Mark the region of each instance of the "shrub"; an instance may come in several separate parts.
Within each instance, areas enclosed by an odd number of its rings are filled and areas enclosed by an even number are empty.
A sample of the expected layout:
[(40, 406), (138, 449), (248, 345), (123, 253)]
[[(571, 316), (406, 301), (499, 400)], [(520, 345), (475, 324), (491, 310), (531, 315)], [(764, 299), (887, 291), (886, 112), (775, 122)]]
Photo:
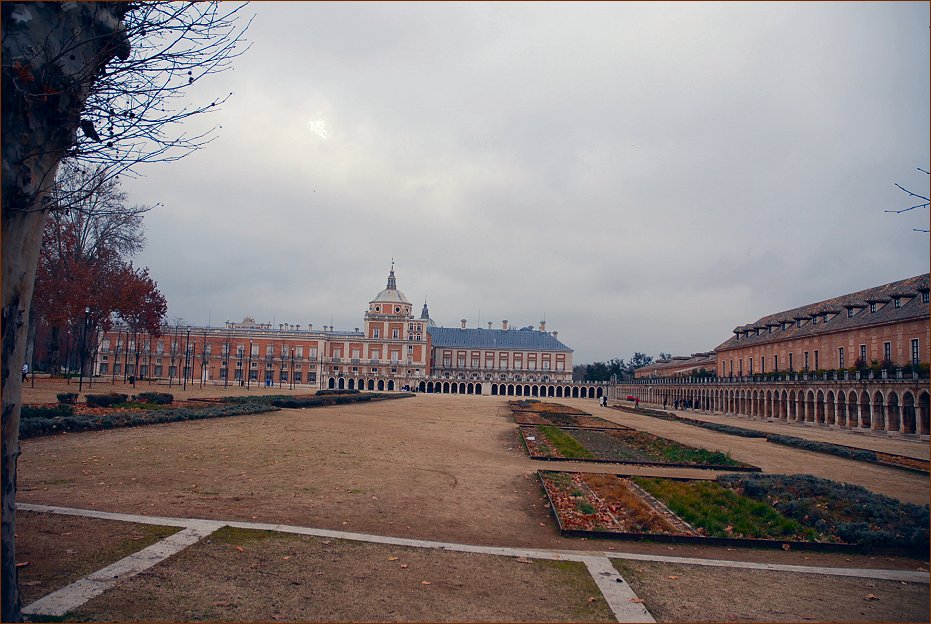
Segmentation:
[(87, 395), (86, 400), (88, 406), (95, 407), (108, 407), (124, 403), (128, 400), (128, 396), (126, 394), (116, 393), (109, 393), (102, 395)]
[(173, 395), (169, 393), (151, 392), (143, 392), (135, 396), (134, 399), (141, 402), (157, 405), (164, 405), (171, 404), (174, 400)]
[(56, 396), (59, 402), (62, 404), (72, 405), (76, 403), (78, 397), (78, 393), (58, 393)]
[(54, 407), (37, 407), (25, 405), (21, 406), (21, 420), (41, 418), (51, 418), (69, 416), (73, 414), (73, 406), (62, 403)]
[(326, 395), (354, 394), (359, 394), (360, 391), (355, 389), (350, 390), (346, 389), (326, 389), (322, 390), (317, 390), (317, 396)]

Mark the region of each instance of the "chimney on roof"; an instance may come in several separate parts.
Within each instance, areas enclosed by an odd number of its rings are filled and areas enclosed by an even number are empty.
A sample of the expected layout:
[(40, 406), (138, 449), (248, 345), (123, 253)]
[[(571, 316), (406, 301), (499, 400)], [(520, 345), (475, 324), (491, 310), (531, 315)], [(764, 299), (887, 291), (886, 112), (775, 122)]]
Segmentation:
[(554, 339), (557, 338), (558, 334), (558, 332), (556, 331), (552, 331), (554, 332), (551, 332)]
[(312, 323), (308, 323), (308, 331), (313, 331), (313, 325)]
[(300, 331), (300, 324), (296, 324), (296, 326), (295, 324), (296, 330)]
[(461, 319), (461, 327), (462, 329), (466, 329), (467, 324), (467, 320), (465, 319)]
[(358, 333), (359, 332), (359, 328), (357, 326), (355, 329), (354, 327), (354, 332)]
[(508, 328), (508, 320), (502, 320), (502, 330), (507, 330)]
[(546, 328), (546, 322), (545, 320), (541, 320), (540, 323), (540, 330), (541, 332), (545, 332), (546, 331), (545, 326)]
[(490, 321), (488, 321), (488, 329), (491, 330), (492, 326), (493, 323)]

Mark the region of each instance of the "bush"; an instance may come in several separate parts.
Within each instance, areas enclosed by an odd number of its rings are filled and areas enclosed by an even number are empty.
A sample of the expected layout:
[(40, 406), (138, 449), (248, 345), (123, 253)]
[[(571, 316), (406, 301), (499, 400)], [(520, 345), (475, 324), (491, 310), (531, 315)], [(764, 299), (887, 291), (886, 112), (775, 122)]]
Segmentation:
[(86, 400), (88, 406), (95, 407), (108, 407), (124, 403), (128, 400), (128, 396), (126, 394), (116, 393), (109, 393), (102, 395), (87, 395)]
[(319, 396), (328, 395), (360, 394), (360, 391), (356, 389), (349, 390), (347, 389), (325, 389), (323, 390), (318, 390), (316, 394)]
[(21, 420), (41, 418), (51, 418), (69, 416), (73, 414), (73, 406), (62, 403), (54, 407), (37, 407), (25, 405), (21, 406)]
[(62, 404), (72, 405), (76, 403), (78, 397), (78, 393), (58, 393), (56, 396), (58, 401)]
[(173, 395), (169, 393), (151, 392), (143, 392), (135, 396), (134, 399), (141, 402), (157, 405), (166, 405), (171, 404), (174, 400)]

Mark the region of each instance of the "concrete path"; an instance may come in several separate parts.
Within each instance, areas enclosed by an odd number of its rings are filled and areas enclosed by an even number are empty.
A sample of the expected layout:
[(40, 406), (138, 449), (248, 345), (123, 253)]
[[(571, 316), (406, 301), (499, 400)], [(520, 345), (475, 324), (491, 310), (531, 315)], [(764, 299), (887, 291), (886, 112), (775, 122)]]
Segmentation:
[(401, 538), (288, 525), (148, 516), (22, 503), (17, 505), (18, 510), (51, 513), (165, 526), (183, 527), (184, 530), (83, 578), (25, 607), (22, 611), (29, 615), (61, 617), (117, 584), (136, 575), (199, 541), (224, 526), (411, 547), (512, 557), (580, 562), (584, 564), (619, 622), (654, 622), (653, 618), (611, 562), (611, 558), (737, 568), (881, 579), (929, 584), (929, 574), (925, 572), (894, 570), (783, 565), (611, 552), (593, 552), (547, 549), (535, 549), (483, 546)]

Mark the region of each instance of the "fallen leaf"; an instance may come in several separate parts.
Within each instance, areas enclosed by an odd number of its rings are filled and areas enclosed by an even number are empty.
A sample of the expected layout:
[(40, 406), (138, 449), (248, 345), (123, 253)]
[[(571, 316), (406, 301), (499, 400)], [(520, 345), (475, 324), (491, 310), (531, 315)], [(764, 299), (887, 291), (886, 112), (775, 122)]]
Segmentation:
[(410, 566), (407, 564), (401, 564), (399, 568), (406, 569)]
[(31, 563), (27, 561), (25, 562), (16, 563), (15, 566), (16, 568), (20, 568), (28, 566)]
[(240, 552), (244, 552), (244, 548), (241, 546), (237, 546), (239, 545), (235, 546), (235, 549)]
[(421, 581), (421, 585), (431, 585), (431, 582), (429, 581)]
[(865, 600), (871, 600), (869, 601), (875, 600), (879, 600), (879, 598), (874, 594), (871, 593), (866, 595)]
[(527, 564), (531, 564), (534, 562), (530, 559), (525, 557), (518, 557), (516, 562)]
[(290, 556), (283, 556), (282, 559), (285, 560), (289, 560), (290, 558)]
[(592, 603), (596, 601), (598, 599), (594, 596), (590, 596), (586, 599), (588, 603)]
[(325, 540), (321, 542), (325, 545), (330, 545), (331, 543), (331, 542), (327, 540)]
[(679, 578), (679, 576), (675, 575), (671, 575), (667, 576), (667, 579), (672, 580), (678, 580)]
[(644, 601), (643, 599), (639, 598), (633, 598), (629, 599), (629, 602), (634, 603), (643, 603)]
[(386, 559), (389, 561), (395, 561), (399, 560), (399, 557), (394, 556), (390, 556)]

